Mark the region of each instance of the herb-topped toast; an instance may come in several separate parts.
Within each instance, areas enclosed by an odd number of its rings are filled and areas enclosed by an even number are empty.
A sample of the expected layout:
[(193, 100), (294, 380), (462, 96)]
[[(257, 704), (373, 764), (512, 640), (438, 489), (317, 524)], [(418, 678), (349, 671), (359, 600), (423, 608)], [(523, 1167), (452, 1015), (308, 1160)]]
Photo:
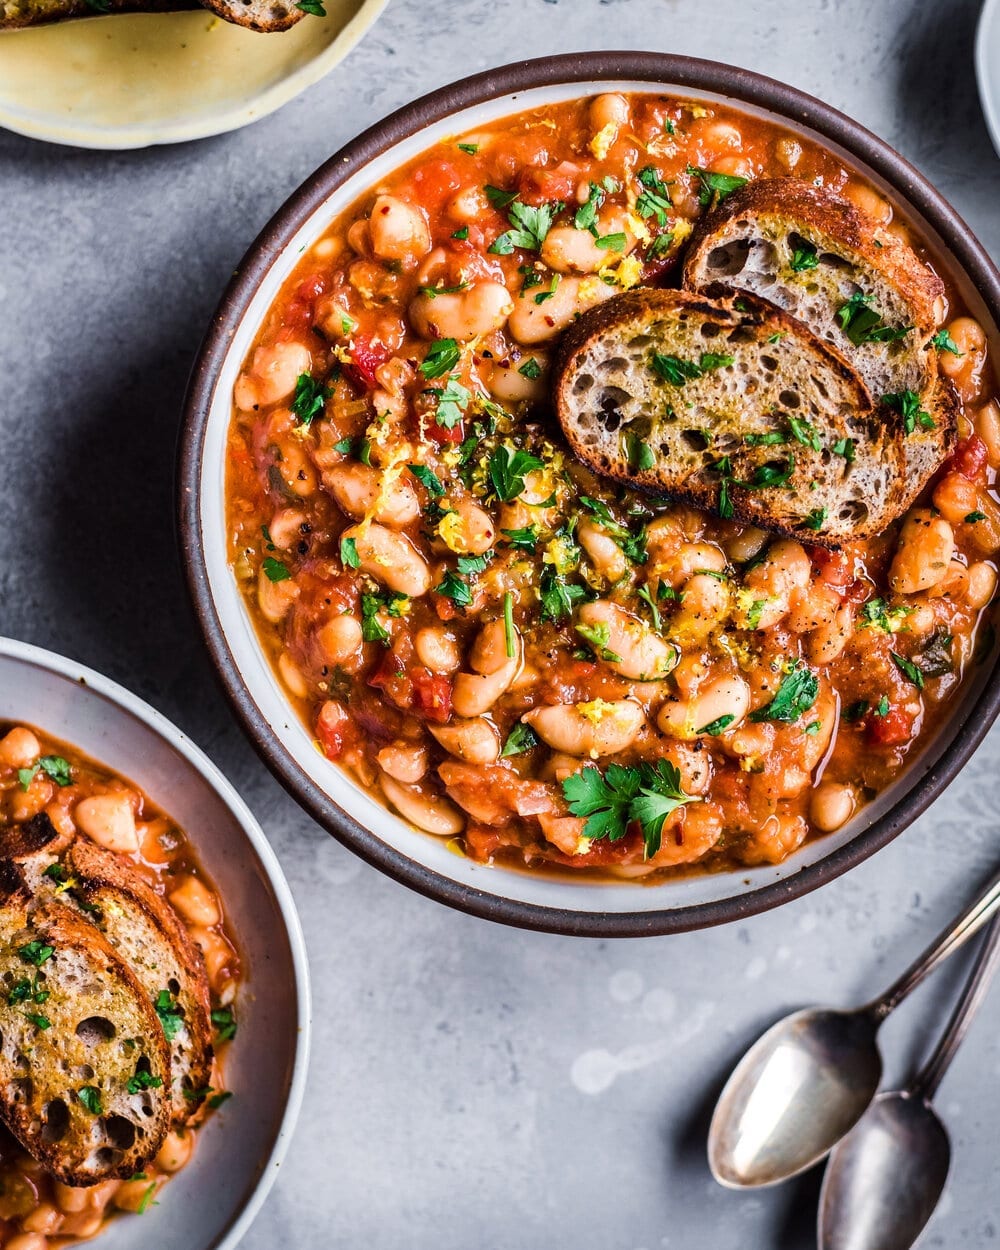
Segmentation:
[(832, 191), (795, 178), (754, 180), (725, 198), (699, 222), (693, 234), (684, 268), (685, 285), (711, 295), (757, 294), (791, 314), (847, 357), (876, 401), (903, 416), (907, 455), (906, 503), (911, 502), (950, 448), (956, 427), (954, 398), (937, 373), (937, 303), (944, 293), (943, 283), (901, 238)]
[(30, 895), (17, 865), (5, 860), (0, 868), (0, 983), (0, 1118), (19, 1141), (54, 1177), (71, 1186), (88, 1185), (105, 1179), (129, 1177), (157, 1152), (170, 1123), (170, 1055), (157, 1013), (137, 979), (95, 927), (63, 905), (45, 905), (29, 912)]
[(565, 336), (553, 379), (559, 421), (576, 455), (596, 471), (638, 487), (716, 511), (718, 515), (828, 545), (881, 532), (898, 514), (904, 469), (899, 414), (878, 414), (863, 383), (840, 355), (785, 312), (752, 297), (719, 301), (681, 291), (645, 289), (623, 294), (582, 315)]
[(65, 857), (63, 879), (68, 888), (62, 897), (74, 899), (132, 971), (154, 1006), (171, 1050), (171, 1066), (173, 1122), (184, 1123), (202, 1103), (211, 1073), (212, 1057), (209, 987), (201, 954), (170, 905), (120, 858), (84, 839), (77, 839)]

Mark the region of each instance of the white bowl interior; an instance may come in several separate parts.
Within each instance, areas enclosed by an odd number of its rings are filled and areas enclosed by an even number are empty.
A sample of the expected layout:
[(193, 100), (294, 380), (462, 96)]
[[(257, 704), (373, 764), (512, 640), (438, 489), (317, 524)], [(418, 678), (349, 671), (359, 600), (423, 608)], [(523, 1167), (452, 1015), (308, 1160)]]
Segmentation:
[(274, 854), (243, 801), (202, 753), (164, 718), (125, 691), (79, 665), (25, 645), (0, 638), (0, 719), (23, 720), (70, 744), (132, 781), (185, 829), (201, 863), (219, 889), (227, 919), (242, 953), (245, 978), (236, 1001), (238, 1032), (226, 1058), (225, 1080), (233, 1095), (199, 1132), (193, 1160), (169, 1184), (143, 1216), (115, 1218), (99, 1241), (105, 1250), (225, 1250), (236, 1245), (270, 1188), (294, 1127), (306, 1074), (309, 1020), (309, 995), (304, 944), (291, 895)]
[[(201, 467), (200, 518), (209, 587), (228, 646), (252, 699), (302, 772), (343, 810), (400, 853), (444, 877), (495, 896), (532, 905), (591, 913), (639, 913), (682, 908), (738, 897), (787, 878), (824, 859), (854, 839), (890, 809), (917, 776), (929, 771), (955, 735), (948, 727), (909, 764), (905, 774), (838, 832), (810, 842), (781, 864), (671, 880), (652, 886), (601, 883), (480, 865), (451, 853), (444, 841), (418, 832), (388, 811), (321, 754), (287, 698), (263, 652), (227, 561), (224, 486), (226, 440), (233, 384), (265, 314), (291, 270), (337, 214), (384, 177), (437, 142), (521, 110), (590, 94), (587, 84), (566, 83), (509, 94), (459, 111), (394, 145), (349, 178), (309, 217), (271, 263), (230, 343), (213, 392)], [(708, 92), (638, 81), (603, 81), (592, 90), (678, 95), (728, 103), (750, 114), (770, 118), (827, 146), (889, 194), (940, 255), (949, 255), (943, 240), (902, 195), (851, 155), (812, 130), (759, 107)], [(995, 338), (998, 332), (980, 296), (966, 280), (965, 300)], [(968, 701), (980, 692), (992, 666), (984, 664), (969, 679), (961, 698)]]

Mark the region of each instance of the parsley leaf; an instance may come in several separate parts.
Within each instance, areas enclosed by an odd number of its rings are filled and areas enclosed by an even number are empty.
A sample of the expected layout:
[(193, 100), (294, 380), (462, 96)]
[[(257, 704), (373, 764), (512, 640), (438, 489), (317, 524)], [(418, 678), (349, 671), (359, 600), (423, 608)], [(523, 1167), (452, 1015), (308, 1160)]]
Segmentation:
[(487, 469), (489, 480), (498, 499), (503, 502), (509, 502), (517, 498), (524, 489), (526, 475), (533, 471), (543, 468), (543, 462), (533, 455), (505, 444), (501, 444), (491, 453)]
[(574, 216), (574, 224), (577, 229), (588, 230), (597, 237), (596, 216), (604, 201), (605, 191), (597, 184), (590, 182), (587, 201), (578, 208)]
[(678, 807), (697, 799), (682, 792), (679, 771), (669, 761), (661, 760), (655, 766), (644, 762), (633, 768), (611, 763), (602, 775), (598, 768), (589, 764), (580, 772), (567, 777), (561, 785), (572, 815), (586, 819), (582, 836), (594, 840), (606, 838), (614, 843), (624, 837), (630, 824), (638, 822), (643, 832), (646, 859), (652, 857), (660, 848), (663, 824)]
[(655, 455), (650, 445), (629, 430), (623, 436), (623, 443), (628, 467), (633, 471), (642, 471), (655, 467)]
[(506, 536), (508, 544), (513, 549), (526, 551), (531, 554), (536, 553), (539, 534), (538, 527), (532, 526), (515, 529), (504, 529), (500, 531)]
[(78, 1097), (80, 1102), (91, 1115), (98, 1116), (103, 1114), (103, 1107), (101, 1097), (100, 1090), (93, 1086), (84, 1086), (78, 1092)]
[(237, 1024), (233, 1010), (229, 1007), (213, 1009), (210, 1016), (211, 1021), (216, 1027), (218, 1041), (228, 1041), (235, 1037), (237, 1030)]
[(771, 702), (751, 713), (750, 720), (754, 722), (772, 721), (792, 723), (812, 707), (819, 693), (819, 685), (816, 674), (800, 659), (783, 678), (775, 695)]
[(703, 208), (719, 202), (734, 191), (745, 185), (748, 179), (740, 176), (717, 173), (688, 164), (685, 172), (690, 176), (699, 178), (700, 183), (699, 202)]
[(654, 351), (651, 356), (650, 367), (661, 379), (675, 386), (684, 386), (687, 381), (700, 378), (707, 373), (734, 364), (734, 356), (703, 352), (698, 361), (688, 360), (675, 356)]
[(22, 959), (38, 968), (42, 967), (55, 953), (55, 948), (34, 939), (18, 949), (18, 953)]
[(148, 1089), (160, 1088), (163, 1083), (162, 1078), (153, 1076), (148, 1070), (137, 1069), (135, 1073), (126, 1083), (127, 1093), (135, 1094)]
[(508, 217), (512, 228), (499, 236), (488, 250), (493, 254), (508, 255), (516, 248), (532, 251), (539, 251), (552, 225), (555, 215), (561, 208), (562, 204), (543, 204), (537, 207), (525, 204), (515, 196), (508, 204)]
[(836, 311), (836, 318), (841, 328), (850, 341), (856, 346), (872, 342), (887, 342), (902, 338), (912, 330), (913, 326), (900, 327), (895, 329), (885, 325), (881, 314), (870, 306), (874, 296), (858, 291)]
[(506, 207), (519, 197), (517, 191), (509, 192), (491, 185), (486, 185), (484, 189), (488, 199), (495, 208), (501, 209)]
[(356, 544), (356, 539), (352, 537), (342, 537), (340, 543), (340, 552), (342, 564), (346, 568), (356, 569), (360, 567), (360, 558)]
[(452, 375), (444, 389), (432, 389), (429, 393), (437, 397), (437, 405), (435, 417), (436, 424), (446, 429), (453, 429), (463, 418), (471, 400), (471, 391), (460, 383), (457, 375)]
[(724, 714), (696, 731), (698, 735), (716, 736), (722, 733), (734, 722), (736, 718), (734, 714)]
[(636, 212), (645, 219), (655, 216), (660, 227), (666, 226), (668, 214), (672, 207), (668, 186), (661, 178), (653, 166), (647, 166), (638, 172), (637, 177), (643, 189), (636, 200)]
[(895, 652), (890, 652), (891, 657), (897, 668), (918, 690), (923, 690), (925, 682), (923, 672), (910, 660)]
[(542, 620), (550, 620), (556, 623), (571, 616), (575, 605), (587, 598), (588, 593), (585, 587), (577, 583), (569, 583), (557, 574), (553, 565), (545, 564), (542, 570), (539, 583), (539, 592), (542, 610), (541, 614)]
[(444, 488), (437, 476), (428, 466), (419, 464), (411, 464), (407, 466), (410, 473), (435, 497), (439, 497), (445, 494)]
[(301, 427), (308, 428), (315, 419), (322, 414), (325, 402), (332, 394), (332, 390), (324, 386), (322, 382), (305, 373), (298, 376), (291, 408), (298, 418)]
[(791, 269), (795, 272), (802, 272), (814, 269), (818, 266), (818, 253), (816, 247), (807, 240), (803, 240), (802, 245), (795, 248), (790, 264)]
[(153, 1004), (160, 1021), (166, 1041), (171, 1043), (184, 1025), (183, 1010), (171, 992), (167, 989), (162, 989), (158, 994)]
[(467, 607), (471, 605), (473, 598), (470, 586), (467, 581), (452, 570), (446, 570), (441, 582), (435, 588), (437, 593), (452, 600), (457, 607)]
[(935, 428), (935, 421), (926, 411), (921, 408), (919, 395), (911, 390), (907, 390), (899, 393), (892, 393), (883, 395), (882, 400), (884, 404), (900, 414), (903, 418), (906, 435), (912, 434), (918, 425), (923, 429), (927, 430)]
[(264, 560), (262, 564), (262, 570), (270, 582), (275, 583), (290, 579), (291, 574), (287, 567), (280, 561), (272, 557), (268, 556)]
[(537, 359), (533, 356), (528, 358), (518, 367), (518, 373), (522, 376), (530, 380), (535, 380), (541, 376), (542, 372), (542, 368)]
[(522, 722), (517, 722), (508, 736), (501, 753), (501, 757), (509, 757), (524, 753), (531, 750), (539, 744), (539, 740), (531, 726)]
[(940, 352), (947, 352), (956, 356), (961, 356), (965, 354), (960, 352), (957, 345), (948, 329), (943, 328), (934, 335), (930, 341), (931, 345)]
[(461, 357), (461, 351), (455, 339), (451, 338), (437, 340), (432, 344), (419, 368), (420, 373), (426, 378), (431, 379), (439, 377), (449, 373), (456, 367)]
[(821, 530), (827, 518), (828, 512), (827, 507), (821, 507), (812, 510), (803, 521), (804, 526), (809, 529), (816, 532)]
[(602, 622), (595, 625), (576, 624), (574, 628), (593, 648), (599, 659), (609, 663), (622, 663), (622, 657), (609, 649), (608, 644), (610, 640), (610, 628), (606, 622)]

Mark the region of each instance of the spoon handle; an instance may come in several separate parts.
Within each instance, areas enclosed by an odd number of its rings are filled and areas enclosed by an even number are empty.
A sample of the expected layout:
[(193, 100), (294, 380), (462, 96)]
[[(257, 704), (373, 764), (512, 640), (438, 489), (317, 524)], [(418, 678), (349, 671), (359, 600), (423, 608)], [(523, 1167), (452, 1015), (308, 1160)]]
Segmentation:
[(884, 994), (870, 1004), (868, 1009), (879, 1023), (886, 1018), (924, 979), (989, 921), (1000, 908), (1000, 874), (998, 874), (972, 905), (929, 946)]
[(975, 964), (945, 1029), (932, 1054), (911, 1083), (912, 1093), (928, 1102), (932, 1099), (947, 1068), (954, 1057), (988, 992), (992, 980), (1000, 964), (1000, 917), (991, 924), (978, 955)]

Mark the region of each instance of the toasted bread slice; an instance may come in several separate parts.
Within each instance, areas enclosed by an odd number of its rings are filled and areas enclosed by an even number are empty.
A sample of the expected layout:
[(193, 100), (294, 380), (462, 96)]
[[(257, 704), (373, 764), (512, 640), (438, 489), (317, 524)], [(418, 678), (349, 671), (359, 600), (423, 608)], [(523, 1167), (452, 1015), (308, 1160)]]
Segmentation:
[(157, 1153), (170, 1123), (170, 1054), (158, 1016), (141, 985), (96, 929), (66, 907), (41, 906), (28, 915), (29, 895), (17, 866), (8, 861), (0, 871), (0, 892), (5, 896), (0, 925), (0, 1119), (29, 1152), (58, 1180), (75, 1187), (135, 1174)]
[(554, 395), (559, 421), (576, 455), (598, 472), (757, 526), (829, 546), (881, 532), (899, 514), (904, 466), (898, 414), (876, 412), (863, 384), (839, 354), (815, 338), (801, 323), (765, 302), (746, 296), (737, 301), (714, 301), (682, 291), (645, 289), (627, 292), (582, 315), (566, 333), (554, 373)]
[(44, 811), (23, 822), (13, 822), (0, 826), (0, 857), (16, 860), (40, 854), (59, 842), (59, 835), (48, 815)]
[[(713, 295), (756, 294), (787, 311), (844, 354), (862, 378), (877, 404), (886, 396), (912, 391), (935, 425), (917, 428), (908, 440), (906, 494), (911, 501), (950, 449), (955, 433), (955, 409), (950, 390), (938, 376), (937, 353), (931, 341), (936, 329), (935, 301), (945, 292), (941, 281), (900, 238), (831, 191), (794, 178), (754, 180), (726, 198), (696, 226), (685, 262), (684, 281), (689, 288)], [(855, 303), (852, 318), (849, 301), (866, 296), (868, 303)]]
[(306, 16), (306, 11), (298, 8), (294, 0), (201, 0), (205, 7), (227, 21), (261, 33), (281, 32), (288, 29)]
[(73, 844), (63, 862), (73, 886), (62, 896), (82, 903), (87, 915), (138, 978), (150, 1000), (168, 1003), (171, 1062), (173, 1117), (175, 1124), (187, 1121), (200, 1105), (210, 1078), (213, 1054), (210, 1015), (210, 991), (201, 953), (170, 905), (122, 860), (81, 837)]
[(158, 13), (199, 8), (195, 0), (101, 0), (101, 8), (85, 0), (0, 0), (0, 30), (46, 24), (76, 18), (92, 18), (119, 13), (148, 12)]

